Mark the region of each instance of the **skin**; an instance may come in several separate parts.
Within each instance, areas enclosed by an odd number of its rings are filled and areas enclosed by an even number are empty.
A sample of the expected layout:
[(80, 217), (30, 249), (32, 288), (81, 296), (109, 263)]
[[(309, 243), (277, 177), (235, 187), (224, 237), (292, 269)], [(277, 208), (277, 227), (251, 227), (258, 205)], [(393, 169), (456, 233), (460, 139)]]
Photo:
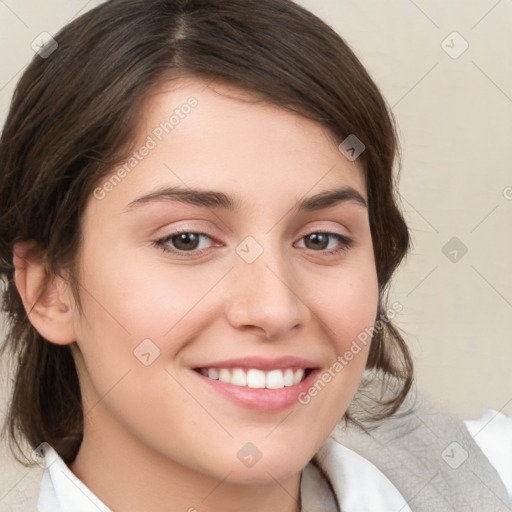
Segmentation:
[[(85, 418), (84, 440), (71, 469), (110, 509), (126, 511), (299, 511), (300, 474), (344, 414), (359, 384), (369, 351), (366, 345), (309, 404), (296, 403), (282, 412), (251, 411), (210, 390), (191, 371), (192, 365), (235, 357), (294, 355), (312, 360), (326, 371), (364, 329), (373, 325), (377, 313), (378, 287), (367, 209), (351, 200), (318, 211), (298, 213), (292, 209), (299, 200), (324, 191), (350, 186), (367, 199), (364, 175), (356, 160), (351, 163), (338, 149), (339, 142), (320, 124), (267, 103), (224, 83), (206, 83), (194, 77), (184, 77), (162, 86), (148, 97), (138, 123), (134, 148), (140, 148), (152, 131), (193, 95), (199, 104), (119, 183), (101, 199), (90, 197), (82, 220), (83, 240), (80, 255), (80, 277), (84, 317), (79, 314), (66, 281), (57, 278), (36, 303), (37, 289), (43, 276), (42, 263), (30, 257), (30, 244), (16, 245), (16, 282), (34, 327), (50, 342), (71, 345), (81, 384)], [(239, 198), (240, 208), (237, 212), (161, 200), (129, 209), (132, 201), (164, 185), (216, 190)], [(202, 255), (182, 251), (182, 256), (167, 253), (152, 243), (179, 230), (209, 235), (201, 240)], [(334, 236), (327, 246), (306, 245), (308, 234), (321, 232), (339, 233), (354, 239), (353, 247), (328, 256), (324, 251), (343, 247)], [(234, 250), (249, 235), (263, 248), (263, 254), (249, 264)], [(159, 356), (147, 367), (133, 353), (143, 339), (150, 339), (160, 350)], [(263, 457), (252, 467), (245, 467), (236, 454), (247, 441), (257, 446)]]

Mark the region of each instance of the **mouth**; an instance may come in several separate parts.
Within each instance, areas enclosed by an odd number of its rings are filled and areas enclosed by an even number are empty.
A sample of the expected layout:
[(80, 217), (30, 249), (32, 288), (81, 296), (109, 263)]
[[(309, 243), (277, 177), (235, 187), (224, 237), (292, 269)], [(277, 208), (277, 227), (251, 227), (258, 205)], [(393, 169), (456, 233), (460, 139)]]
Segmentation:
[(200, 367), (193, 370), (210, 379), (218, 381), (235, 386), (256, 389), (281, 389), (298, 385), (306, 379), (315, 368), (290, 367), (286, 368), (279, 368), (266, 371), (256, 368), (234, 368)]
[(298, 398), (309, 389), (317, 378), (321, 370), (321, 366), (317, 362), (292, 355), (284, 355), (273, 359), (256, 356), (249, 356), (232, 359), (203, 362), (190, 367), (193, 375), (197, 376), (197, 381), (202, 386), (206, 386), (207, 392), (228, 400), (235, 405), (244, 409), (251, 409), (260, 413), (269, 413), (281, 411), (301, 403)]

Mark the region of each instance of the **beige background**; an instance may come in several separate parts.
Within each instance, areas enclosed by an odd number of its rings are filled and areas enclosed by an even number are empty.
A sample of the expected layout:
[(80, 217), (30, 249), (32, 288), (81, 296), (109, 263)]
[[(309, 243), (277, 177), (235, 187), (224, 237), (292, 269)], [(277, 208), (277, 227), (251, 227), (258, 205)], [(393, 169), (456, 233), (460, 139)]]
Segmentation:
[[(477, 1), (394, 0), (388, 2), (331, 0), (303, 0), (299, 2), (324, 19), (342, 35), (367, 67), (387, 99), (398, 121), (404, 154), (400, 190), (407, 220), (413, 232), (413, 250), (397, 274), (390, 296), (390, 304), (397, 299), (404, 307), (396, 322), (403, 329), (415, 356), (419, 389), (444, 403), (464, 418), (478, 418), (487, 407), (512, 414), (512, 390), (510, 374), (512, 347), (509, 325), (512, 317), (512, 166), (510, 162), (510, 147), (512, 143), (512, 69), (510, 62), (512, 43), (512, 0), (483, 0)], [(54, 33), (74, 17), (101, 2), (80, 0), (48, 0), (42, 3), (31, 0), (2, 0), (0, 4), (0, 119), (3, 124), (15, 85), (33, 53), (31, 42), (43, 31)], [(41, 470), (28, 470), (14, 464), (2, 445), (0, 455), (0, 511), (28, 510), (33, 507)], [(5, 413), (6, 375), (2, 371), (0, 414)], [(462, 243), (468, 250), (462, 257)], [(453, 245), (444, 246), (454, 237)]]

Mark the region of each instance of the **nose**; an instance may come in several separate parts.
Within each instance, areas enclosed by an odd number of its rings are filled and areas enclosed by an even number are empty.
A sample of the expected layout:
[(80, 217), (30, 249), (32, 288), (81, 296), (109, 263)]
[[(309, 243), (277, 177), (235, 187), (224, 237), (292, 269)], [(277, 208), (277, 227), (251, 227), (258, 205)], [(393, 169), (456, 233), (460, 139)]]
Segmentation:
[(311, 312), (306, 301), (306, 297), (302, 296), (298, 278), (293, 277), (291, 266), (285, 262), (277, 250), (270, 254), (270, 250), (266, 249), (261, 256), (251, 263), (246, 262), (235, 254), (235, 267), (230, 277), (229, 290), (226, 303), (226, 314), (228, 321), (232, 327), (261, 334), (268, 340), (276, 340), (285, 338), (292, 330), (297, 329), (306, 324), (311, 316)]

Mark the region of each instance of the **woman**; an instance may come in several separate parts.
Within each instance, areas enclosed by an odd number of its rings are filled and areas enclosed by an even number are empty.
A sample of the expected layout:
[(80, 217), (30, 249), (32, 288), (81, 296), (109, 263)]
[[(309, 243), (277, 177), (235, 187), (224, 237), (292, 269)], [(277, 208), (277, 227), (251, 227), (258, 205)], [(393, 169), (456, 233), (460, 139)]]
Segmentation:
[(3, 304), (13, 326), (6, 343), (18, 363), (8, 425), (13, 443), (26, 439), (45, 463), (38, 510), (209, 510), (467, 510), (468, 502), (481, 510), (501, 510), (509, 500), (503, 480), (461, 423), (415, 402), (412, 363), (407, 346), (392, 321), (402, 305), (386, 303), (387, 285), (409, 246), (408, 229), (396, 203), (392, 168), (397, 148), (393, 120), (376, 85), (347, 45), (319, 19), (288, 0), (112, 0), (79, 17), (48, 42), (20, 80), (0, 143), (1, 271), (9, 283)]

